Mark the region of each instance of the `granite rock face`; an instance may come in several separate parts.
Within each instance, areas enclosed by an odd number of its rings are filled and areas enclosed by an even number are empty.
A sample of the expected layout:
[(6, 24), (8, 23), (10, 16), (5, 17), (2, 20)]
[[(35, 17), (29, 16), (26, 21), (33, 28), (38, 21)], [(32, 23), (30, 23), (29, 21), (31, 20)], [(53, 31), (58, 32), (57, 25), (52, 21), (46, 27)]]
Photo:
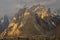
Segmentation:
[[(57, 26), (55, 26), (53, 18), (50, 14), (51, 13), (49, 9), (48, 13), (45, 9), (45, 7), (46, 6), (42, 5), (37, 6), (37, 4), (34, 8), (34, 6), (29, 9), (25, 8), (19, 10), (19, 11), (13, 18), (9, 24), (7, 29), (6, 29), (1, 33), (1, 37), (3, 37), (10, 36), (8, 37), (13, 36), (28, 36), (41, 35), (51, 36), (54, 35), (55, 31), (55, 27)], [(33, 9), (32, 10), (32, 8), (33, 8)], [(37, 8), (37, 9), (36, 10), (36, 8)]]

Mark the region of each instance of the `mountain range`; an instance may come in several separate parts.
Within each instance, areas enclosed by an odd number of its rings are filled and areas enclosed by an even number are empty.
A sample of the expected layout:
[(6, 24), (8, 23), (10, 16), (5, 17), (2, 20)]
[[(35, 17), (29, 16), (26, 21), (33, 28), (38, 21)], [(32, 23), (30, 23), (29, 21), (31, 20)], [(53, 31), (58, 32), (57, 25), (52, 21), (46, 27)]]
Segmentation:
[[(18, 36), (31, 36), (40, 35), (53, 36), (55, 35), (56, 23), (60, 21), (60, 16), (58, 15), (56, 15), (52, 14), (50, 9), (49, 7), (47, 11), (46, 12), (45, 5), (43, 5), (37, 4), (39, 5), (35, 5), (30, 8), (26, 7), (19, 10), (18, 13), (15, 14), (15, 15), (10, 22), (7, 20), (9, 19), (4, 16), (6, 18), (4, 23), (5, 23), (4, 27), (6, 24), (6, 26), (3, 31), (2, 31), (0, 35), (1, 35), (2, 39), (4, 37), (10, 37), (15, 36), (13, 37)], [(1, 25), (1, 27), (2, 27), (2, 26)]]

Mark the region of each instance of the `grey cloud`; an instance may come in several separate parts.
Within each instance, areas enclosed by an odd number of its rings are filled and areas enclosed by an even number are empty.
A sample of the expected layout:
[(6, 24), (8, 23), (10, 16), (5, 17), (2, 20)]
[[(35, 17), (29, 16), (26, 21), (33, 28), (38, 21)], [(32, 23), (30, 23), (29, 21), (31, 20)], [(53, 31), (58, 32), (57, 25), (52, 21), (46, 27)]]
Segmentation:
[(32, 3), (33, 4), (41, 3), (42, 4), (48, 5), (53, 3), (57, 1), (58, 0), (23, 0), (20, 2), (27, 4), (28, 5)]
[[(41, 4), (49, 5), (49, 7), (55, 7), (55, 6), (57, 7), (56, 5), (59, 4), (58, 6), (60, 7), (59, 5), (60, 5), (60, 2), (59, 2), (60, 0), (0, 0), (0, 17), (3, 16), (4, 14), (11, 15), (11, 16), (14, 15), (19, 10), (19, 8), (22, 8), (25, 4), (27, 5), (30, 6), (35, 4), (41, 3)], [(56, 4), (56, 5), (55, 4)]]

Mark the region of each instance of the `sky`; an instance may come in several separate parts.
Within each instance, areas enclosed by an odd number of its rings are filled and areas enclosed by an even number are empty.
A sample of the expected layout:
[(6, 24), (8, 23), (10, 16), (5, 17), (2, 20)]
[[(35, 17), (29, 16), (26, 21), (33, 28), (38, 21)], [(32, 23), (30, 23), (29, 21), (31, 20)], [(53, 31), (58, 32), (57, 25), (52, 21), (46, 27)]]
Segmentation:
[(3, 17), (6, 13), (6, 15), (13, 16), (15, 14), (17, 13), (15, 12), (19, 12), (17, 11), (25, 5), (30, 6), (31, 6), (35, 4), (43, 4), (47, 6), (48, 7), (55, 8), (59, 8), (60, 6), (60, 0), (0, 0), (0, 17)]

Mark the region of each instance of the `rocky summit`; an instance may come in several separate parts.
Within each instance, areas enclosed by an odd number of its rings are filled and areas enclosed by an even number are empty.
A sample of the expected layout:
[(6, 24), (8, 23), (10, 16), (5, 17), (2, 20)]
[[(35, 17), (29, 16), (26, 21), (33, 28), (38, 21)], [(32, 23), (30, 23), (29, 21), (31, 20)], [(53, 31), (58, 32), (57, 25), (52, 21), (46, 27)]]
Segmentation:
[[(50, 8), (49, 7), (48, 11), (46, 11), (45, 6), (46, 5), (41, 5), (37, 4), (39, 5), (34, 5), (30, 8), (23, 8), (18, 11), (18, 13), (16, 13), (14, 17), (12, 19), (8, 26), (9, 27), (5, 29), (1, 34), (2, 39), (4, 37), (20, 36), (31, 36), (40, 35), (51, 36), (55, 35), (55, 31), (56, 27), (57, 19), (60, 21), (59, 18), (60, 20), (60, 18), (54, 17), (52, 16)], [(53, 19), (57, 18), (56, 20)]]

